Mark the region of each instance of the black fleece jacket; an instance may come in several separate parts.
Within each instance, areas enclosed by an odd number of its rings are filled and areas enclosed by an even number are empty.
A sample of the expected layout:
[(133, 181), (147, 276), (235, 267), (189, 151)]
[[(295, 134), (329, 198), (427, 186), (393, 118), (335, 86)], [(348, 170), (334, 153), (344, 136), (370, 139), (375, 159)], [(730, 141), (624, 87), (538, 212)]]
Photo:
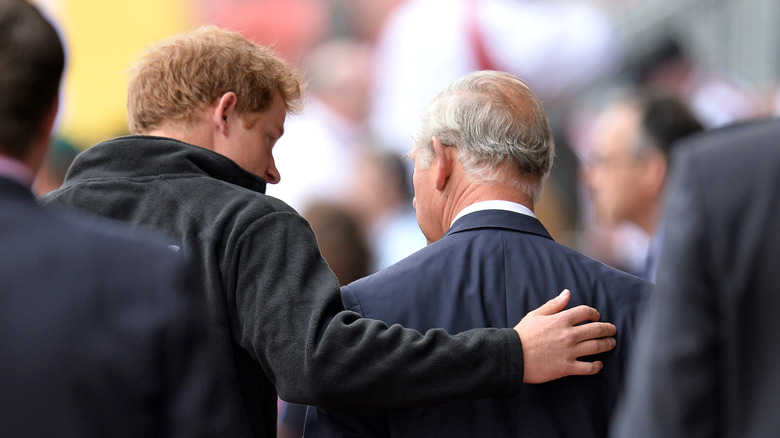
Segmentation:
[(283, 202), (264, 194), (265, 181), (215, 152), (167, 138), (131, 135), (101, 143), (81, 153), (73, 164), (62, 187), (40, 199), (45, 204), (61, 204), (161, 231), (197, 260), (207, 296), (212, 326), (219, 340), (216, 355), (221, 361), (225, 383), (232, 391), (231, 410), (235, 416), (234, 427), (223, 436), (276, 437), (276, 396), (293, 403), (315, 405), (332, 412), (356, 414), (428, 405), (456, 398), (508, 397), (520, 390), (523, 376), (522, 346), (514, 329), (479, 329), (452, 336), (440, 329), (423, 333), (359, 317), (357, 313), (344, 310), (337, 280), (321, 256), (313, 233), (306, 220)]

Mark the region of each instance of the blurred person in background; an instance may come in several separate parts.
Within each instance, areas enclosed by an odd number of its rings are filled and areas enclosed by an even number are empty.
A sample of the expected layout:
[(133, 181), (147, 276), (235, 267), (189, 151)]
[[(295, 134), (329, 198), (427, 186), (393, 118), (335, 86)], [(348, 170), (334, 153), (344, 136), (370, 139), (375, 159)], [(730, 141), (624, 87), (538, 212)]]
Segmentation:
[(79, 151), (72, 143), (62, 136), (53, 136), (50, 147), (47, 152), (46, 157), (36, 177), (33, 188), (36, 195), (42, 195), (60, 187), (64, 180), (70, 165)]
[(586, 183), (589, 188), (597, 220), (609, 227), (617, 227), (627, 221), (640, 228), (649, 238), (649, 248), (642, 258), (644, 262), (635, 273), (650, 281), (654, 280), (657, 263), (658, 239), (652, 238), (658, 234), (660, 214), (671, 154), (678, 141), (703, 129), (701, 124), (684, 102), (670, 91), (658, 88), (639, 88), (607, 106), (599, 116), (594, 133), (593, 150), (584, 173)]
[(305, 55), (331, 34), (331, 9), (327, 0), (195, 0), (197, 20), (205, 25), (213, 25), (238, 32), (248, 39), (258, 44), (271, 47), (287, 62), (296, 66)]
[(572, 286), (572, 300), (604, 309), (605, 317), (618, 323), (617, 348), (603, 356), (604, 370), (597, 376), (564, 379), (548, 384), (527, 386), (516, 396), (505, 399), (453, 402), (439, 407), (400, 411), (378, 416), (351, 417), (309, 407), (304, 436), (319, 437), (506, 437), (529, 436), (604, 437), (616, 402), (640, 304), (653, 286), (642, 280), (596, 261), (555, 242), (533, 212), (544, 179), (553, 165), (554, 143), (541, 103), (526, 84), (508, 73), (481, 70), (458, 79), (437, 95), (424, 115), (410, 155), (414, 158), (414, 197), (418, 222), (430, 245), (382, 271), (341, 288), (346, 307), (363, 315), (425, 331), (438, 326), (454, 332), (481, 327), (507, 327), (519, 316), (550, 299), (544, 291)]
[(390, 14), (376, 44), (374, 64), (375, 77), (372, 104), (372, 126), (383, 146), (402, 154), (408, 152), (408, 145), (422, 111), (437, 92), (454, 79), (476, 70), (502, 70), (524, 78), (547, 106), (584, 87), (592, 81), (612, 71), (619, 64), (621, 48), (611, 20), (598, 9), (581, 2), (567, 1), (493, 0), (406, 0)]
[(278, 184), (268, 187), (267, 193), (284, 201), (301, 213), (314, 201), (338, 202), (344, 205), (349, 202), (362, 156), (373, 145), (365, 122), (368, 109), (368, 90), (371, 72), (368, 46), (354, 39), (334, 39), (326, 42), (307, 54), (302, 64), (309, 91), (305, 98), (305, 107), (301, 113), (292, 115), (285, 121), (285, 135), (279, 139), (274, 155), (277, 168), (285, 174), (285, 179)]
[(345, 285), (370, 274), (372, 263), (372, 254), (362, 228), (357, 219), (351, 212), (341, 205), (325, 202), (316, 202), (309, 205), (302, 215), (309, 222), (315, 234), (320, 251), (337, 278), (340, 285)]
[(410, 255), (425, 246), (427, 242), (418, 225), (412, 202), (413, 195), (411, 185), (411, 178), (407, 171), (406, 159), (392, 152), (376, 150), (364, 155), (357, 170), (356, 183), (351, 192), (351, 209), (360, 221), (366, 234), (374, 258), (371, 273), (387, 267)]
[(423, 247), (425, 241), (416, 223), (407, 186), (410, 178), (401, 157), (390, 157), (376, 146), (368, 128), (367, 121), (371, 75), (370, 46), (353, 38), (336, 38), (324, 42), (305, 57), (302, 64), (309, 88), (305, 107), (301, 113), (291, 115), (285, 123), (285, 134), (278, 142), (274, 152), (276, 166), (286, 179), (267, 188), (267, 193), (284, 201), (300, 212), (319, 202), (333, 203), (345, 208), (358, 219), (375, 257), (371, 272), (387, 266)]
[(333, 15), (334, 21), (333, 29), (335, 36), (349, 36), (357, 38), (369, 44), (373, 44), (381, 32), (385, 22), (395, 9), (408, 0), (325, 0), (333, 5), (334, 11)]
[(205, 325), (205, 304), (186, 256), (168, 249), (164, 237), (133, 233), (126, 227), (71, 212), (40, 208), (30, 188), (45, 158), (59, 102), (58, 94), (65, 63), (63, 46), (54, 28), (32, 4), (24, 0), (0, 0), (0, 229), (0, 429), (6, 437), (117, 437), (121, 436), (200, 437), (224, 436), (224, 426), (233, 420), (225, 417), (225, 400)]
[(238, 418), (224, 436), (276, 436), (278, 397), (293, 403), (323, 406), (330, 411), (356, 413), (432, 404), (459, 398), (505, 397), (517, 393), (523, 382), (539, 383), (569, 375), (590, 375), (600, 372), (603, 362), (576, 359), (613, 349), (615, 326), (608, 323), (581, 323), (600, 319), (597, 310), (583, 305), (563, 311), (569, 299), (564, 293), (523, 318), (513, 329), (482, 329), (451, 335), (441, 329), (421, 332), (363, 318), (344, 308), (337, 279), (320, 254), (311, 226), (288, 204), (265, 194), (266, 185), (278, 183), (281, 177), (272, 157), (275, 144), (285, 131), (286, 114), (300, 108), (303, 87), (298, 73), (268, 48), (255, 44), (236, 33), (209, 26), (165, 39), (147, 50), (132, 68), (128, 89), (128, 122), (132, 135), (113, 139), (89, 148), (76, 158), (62, 187), (42, 197), (42, 203), (66, 205), (162, 232), (196, 259), (210, 310), (209, 324), (218, 341), (215, 351), (230, 399), (224, 406)]
[(711, 128), (758, 116), (767, 112), (767, 103), (745, 84), (698, 59), (672, 34), (662, 39), (650, 53), (646, 54), (641, 63), (634, 67), (634, 80), (637, 85), (644, 87), (666, 88), (680, 97), (705, 128)]
[(777, 337), (780, 321), (777, 317), (780, 245), (780, 119), (763, 119), (734, 124), (683, 140), (676, 157), (663, 218), (665, 224), (657, 284), (635, 339), (624, 394), (615, 418), (612, 436), (616, 438), (670, 437), (675, 438), (723, 437), (744, 438), (779, 436), (780, 376), (777, 365), (780, 361)]

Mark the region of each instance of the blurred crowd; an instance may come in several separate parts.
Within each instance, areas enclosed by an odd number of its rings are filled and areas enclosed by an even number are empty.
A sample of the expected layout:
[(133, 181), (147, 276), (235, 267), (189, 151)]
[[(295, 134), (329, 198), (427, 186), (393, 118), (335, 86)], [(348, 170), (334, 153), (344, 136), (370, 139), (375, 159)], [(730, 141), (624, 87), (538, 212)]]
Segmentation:
[[(192, 26), (207, 23), (239, 31), (260, 44), (269, 45), (304, 73), (308, 86), (305, 110), (288, 118), (283, 136), (273, 152), (282, 180), (267, 192), (287, 202), (313, 223), (334, 221), (337, 216), (342, 228), (354, 229), (360, 268), (348, 268), (351, 272), (372, 273), (426, 245), (416, 223), (412, 200), (410, 162), (406, 157), (420, 113), (436, 91), (455, 78), (472, 71), (486, 69), (509, 71), (526, 81), (542, 99), (553, 127), (557, 150), (555, 164), (536, 212), (558, 241), (631, 273), (644, 273), (654, 233), (627, 217), (603, 217), (603, 209), (612, 209), (609, 184), (634, 187), (634, 177), (611, 183), (611, 175), (622, 166), (604, 163), (604, 144), (630, 140), (641, 127), (618, 117), (605, 121), (619, 101), (650, 88), (673, 96), (706, 128), (775, 112), (774, 92), (749, 84), (699, 56), (671, 25), (672, 18), (658, 24), (652, 42), (638, 46), (622, 20), (639, 7), (638, 2), (477, 0), (202, 0), (189, 4)], [(37, 191), (43, 193), (56, 187), (64, 176), (68, 158), (89, 145), (62, 134), (50, 164), (43, 169)], [(640, 205), (647, 204), (640, 194), (626, 190), (621, 195)], [(609, 138), (609, 129), (623, 130), (623, 140)], [(340, 212), (325, 219), (317, 217), (335, 209)], [(658, 0), (657, 9), (670, 9), (666, 1)], [(42, 3), (56, 9), (56, 0)]]
[[(279, 184), (268, 187), (268, 193), (290, 203), (314, 225), (323, 251), (344, 284), (394, 263), (425, 245), (413, 208), (409, 161), (404, 157), (411, 146), (411, 135), (423, 107), (443, 85), (467, 72), (482, 69), (506, 70), (525, 80), (542, 99), (555, 132), (557, 159), (536, 213), (557, 240), (609, 264), (636, 274), (646, 274), (654, 227), (643, 227), (631, 218), (645, 207), (657, 208), (660, 187), (645, 189), (636, 176), (637, 170), (603, 155), (623, 152), (641, 129), (639, 122), (615, 114), (615, 102), (650, 86), (676, 96), (706, 128), (773, 112), (773, 98), (706, 63), (685, 47), (672, 31), (641, 53), (627, 53), (631, 43), (620, 29), (620, 8), (612, 2), (579, 2), (496, 0), (203, 0), (194, 4), (193, 20), (238, 30), (261, 44), (269, 44), (304, 72), (310, 89), (305, 110), (289, 119), (274, 153), (282, 178)], [(75, 153), (89, 144), (74, 145), (61, 135), (38, 179), (39, 194), (57, 187)], [(350, 231), (350, 238), (327, 238), (335, 230)]]

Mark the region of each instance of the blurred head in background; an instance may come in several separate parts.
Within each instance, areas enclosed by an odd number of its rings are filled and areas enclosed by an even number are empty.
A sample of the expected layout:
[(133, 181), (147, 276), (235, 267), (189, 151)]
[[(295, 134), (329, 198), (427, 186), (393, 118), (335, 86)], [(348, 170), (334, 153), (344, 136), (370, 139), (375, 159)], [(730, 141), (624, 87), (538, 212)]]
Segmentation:
[(677, 140), (701, 130), (702, 126), (683, 101), (672, 93), (659, 89), (641, 89), (611, 104), (600, 113), (595, 131), (594, 150), (585, 172), (585, 179), (592, 196), (594, 209), (600, 222), (607, 225), (617, 225), (625, 221), (633, 222), (651, 236), (656, 230), (662, 194), (667, 174), (671, 152)]
[(22, 162), (35, 174), (40, 168), (49, 145), (50, 134), (58, 108), (58, 95), (65, 62), (63, 46), (55, 29), (32, 4), (21, 0), (1, 0), (0, 6), (0, 97), (0, 154)]

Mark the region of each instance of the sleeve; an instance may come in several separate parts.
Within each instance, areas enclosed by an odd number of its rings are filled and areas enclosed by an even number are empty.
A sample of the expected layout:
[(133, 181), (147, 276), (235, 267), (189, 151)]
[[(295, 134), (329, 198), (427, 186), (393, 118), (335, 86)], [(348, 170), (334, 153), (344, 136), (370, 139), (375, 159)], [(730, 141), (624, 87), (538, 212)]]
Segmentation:
[(663, 218), (664, 228), (657, 286), (650, 300), (648, 311), (641, 322), (631, 359), (624, 396), (619, 406), (613, 426), (613, 437), (694, 437), (715, 436), (718, 432), (718, 409), (717, 402), (718, 374), (716, 285), (708, 276), (708, 264), (710, 232), (707, 216), (715, 213), (707, 208), (705, 197), (698, 189), (707, 185), (700, 177), (707, 174), (697, 166), (691, 155), (681, 157)]
[(361, 318), (359, 314), (345, 310), (337, 280), (320, 254), (313, 232), (304, 219), (293, 211), (278, 211), (263, 216), (246, 230), (232, 262), (238, 277), (236, 298), (241, 330), (241, 343), (262, 366), (283, 399), (293, 403), (318, 406), (330, 412), (355, 414), (429, 405), (462, 398), (510, 397), (519, 391), (523, 377), (522, 345), (514, 329), (482, 329), (451, 335), (440, 329), (431, 330), (424, 334), (396, 325), (390, 327), (379, 321)]

